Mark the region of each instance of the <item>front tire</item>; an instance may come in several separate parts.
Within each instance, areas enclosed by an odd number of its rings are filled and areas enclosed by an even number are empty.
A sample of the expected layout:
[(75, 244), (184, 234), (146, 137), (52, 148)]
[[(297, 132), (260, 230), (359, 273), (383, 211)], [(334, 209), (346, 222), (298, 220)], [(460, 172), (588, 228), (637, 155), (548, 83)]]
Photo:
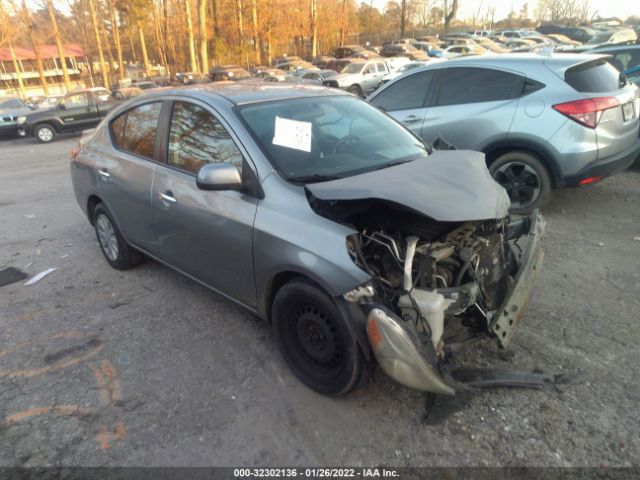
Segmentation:
[(510, 197), (511, 203), (510, 211), (517, 214), (530, 212), (545, 205), (550, 200), (552, 185), (548, 171), (542, 162), (534, 155), (526, 151), (516, 150), (501, 155), (489, 166), (489, 170), (494, 180), (504, 187)]
[(302, 279), (289, 282), (278, 291), (272, 306), (272, 327), (277, 345), (286, 363), (296, 376), (310, 388), (324, 395), (336, 396), (348, 393), (359, 383), (363, 373), (365, 362), (356, 340), (347, 324), (350, 320), (344, 317), (331, 297), (311, 282)]
[(110, 214), (101, 202), (95, 208), (93, 217), (96, 234), (102, 253), (109, 264), (114, 268), (120, 270), (126, 270), (134, 267), (138, 265), (142, 262), (142, 255), (129, 246), (119, 231)]
[(364, 98), (364, 94), (361, 87), (358, 85), (351, 85), (346, 91), (361, 98)]
[(40, 143), (49, 143), (53, 141), (56, 136), (56, 132), (54, 128), (50, 125), (46, 124), (42, 124), (37, 126), (34, 131), (34, 135)]

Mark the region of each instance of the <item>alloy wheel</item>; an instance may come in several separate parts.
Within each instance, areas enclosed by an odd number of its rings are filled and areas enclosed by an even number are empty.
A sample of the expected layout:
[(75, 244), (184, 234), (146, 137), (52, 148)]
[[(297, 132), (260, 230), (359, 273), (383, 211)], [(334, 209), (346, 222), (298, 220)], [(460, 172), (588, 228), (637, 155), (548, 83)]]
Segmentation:
[(494, 173), (494, 179), (506, 189), (511, 201), (512, 207), (519, 208), (525, 208), (534, 203), (540, 194), (541, 190), (541, 183), (537, 172), (530, 166), (520, 162), (509, 162), (498, 168)]
[(117, 261), (119, 254), (118, 242), (115, 230), (111, 222), (107, 216), (101, 213), (96, 220), (96, 227), (98, 234), (100, 245), (103, 251), (109, 260), (113, 262)]

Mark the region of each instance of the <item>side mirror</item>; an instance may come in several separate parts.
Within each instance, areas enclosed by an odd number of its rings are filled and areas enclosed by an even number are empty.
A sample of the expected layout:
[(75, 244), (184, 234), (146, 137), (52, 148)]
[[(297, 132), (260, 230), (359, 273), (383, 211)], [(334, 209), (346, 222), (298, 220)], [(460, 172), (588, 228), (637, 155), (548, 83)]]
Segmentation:
[(204, 166), (198, 171), (196, 183), (198, 187), (203, 190), (242, 190), (244, 186), (242, 180), (240, 173), (236, 166), (225, 163), (212, 163)]

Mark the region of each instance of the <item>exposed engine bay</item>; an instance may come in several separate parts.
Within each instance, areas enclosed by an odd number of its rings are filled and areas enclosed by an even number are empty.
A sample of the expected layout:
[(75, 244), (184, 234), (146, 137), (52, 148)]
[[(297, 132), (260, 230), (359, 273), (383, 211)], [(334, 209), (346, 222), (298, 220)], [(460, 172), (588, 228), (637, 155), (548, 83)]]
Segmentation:
[[(346, 247), (353, 262), (371, 276), (371, 288), (350, 292), (352, 298), (346, 298), (374, 308), (380, 320), (395, 321), (408, 335), (431, 365), (436, 366), (447, 357), (447, 332), (449, 324), (466, 327), (470, 332), (469, 337), (493, 334), (504, 347), (511, 337), (510, 330), (519, 318), (522, 305), (518, 305), (517, 319), (507, 318), (508, 328), (500, 331), (498, 310), (505, 305), (516, 284), (534, 216), (462, 222), (439, 222), (405, 207), (383, 200), (315, 201), (310, 202), (317, 213), (350, 226), (359, 232), (347, 238)], [(406, 385), (435, 391), (439, 389), (403, 381)], [(398, 374), (386, 372), (398, 380)]]

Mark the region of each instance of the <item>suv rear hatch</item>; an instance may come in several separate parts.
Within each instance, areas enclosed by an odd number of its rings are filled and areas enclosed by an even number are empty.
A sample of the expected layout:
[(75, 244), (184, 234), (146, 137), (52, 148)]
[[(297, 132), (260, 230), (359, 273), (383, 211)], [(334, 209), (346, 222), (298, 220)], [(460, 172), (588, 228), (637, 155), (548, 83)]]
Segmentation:
[(600, 56), (595, 58), (591, 57), (566, 69), (562, 72), (557, 72), (570, 87), (584, 95), (584, 99), (565, 103), (553, 106), (556, 110), (588, 128), (595, 128), (598, 148), (598, 160), (602, 160), (631, 148), (638, 143), (640, 129), (638, 117), (640, 112), (640, 98), (638, 88), (631, 83), (627, 83), (624, 77), (606, 61), (606, 57)]

